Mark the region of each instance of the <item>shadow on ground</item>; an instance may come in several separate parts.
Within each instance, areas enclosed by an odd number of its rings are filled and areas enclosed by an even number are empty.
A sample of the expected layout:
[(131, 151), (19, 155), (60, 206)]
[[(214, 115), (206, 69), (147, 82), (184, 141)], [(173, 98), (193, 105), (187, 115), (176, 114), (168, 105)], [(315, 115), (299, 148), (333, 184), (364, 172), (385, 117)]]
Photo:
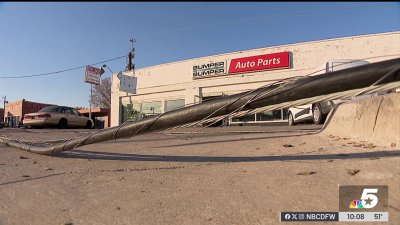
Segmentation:
[(294, 134), (288, 135), (284, 135), (270, 136), (266, 137), (264, 136), (260, 137), (248, 138), (244, 138), (241, 136), (237, 138), (233, 139), (218, 140), (210, 141), (209, 140), (201, 142), (186, 143), (182, 144), (166, 145), (154, 147), (152, 148), (158, 148), (175, 147), (179, 147), (197, 145), (211, 144), (220, 143), (225, 143), (240, 142), (245, 141), (258, 140), (271, 139), (282, 138), (295, 137), (304, 136), (313, 135), (316, 133), (314, 132), (312, 133)]
[[(214, 137), (237, 136), (248, 136), (256, 134), (260, 134), (261, 135), (265, 134), (288, 133), (288, 135), (283, 137), (295, 136), (299, 136), (304, 135), (313, 134), (319, 130), (313, 129), (298, 129), (300, 130), (288, 131), (264, 131), (244, 132), (236, 131), (238, 132), (230, 131), (225, 132), (205, 133), (200, 133), (180, 132), (176, 132), (170, 133), (164, 136), (159, 136), (153, 137), (149, 135), (144, 137), (140, 136), (142, 139), (135, 139), (135, 135), (131, 138), (118, 139), (117, 142), (119, 143), (136, 142), (134, 143), (149, 142), (156, 141), (177, 140), (195, 138), (201, 138)], [(114, 140), (102, 143), (105, 144), (114, 144)], [(313, 132), (311, 133), (305, 133), (307, 132)], [(268, 138), (267, 136), (263, 138)]]
[(71, 152), (57, 153), (55, 157), (87, 159), (96, 160), (104, 160), (127, 161), (154, 161), (177, 162), (260, 162), (283, 161), (310, 160), (321, 160), (338, 159), (342, 160), (347, 159), (378, 158), (399, 157), (400, 155), (400, 150), (390, 151), (379, 151), (358, 153), (336, 154), (301, 155), (264, 156), (191, 156), (169, 155), (164, 156), (162, 155), (132, 154), (122, 153), (102, 152), (78, 150), (75, 150)]

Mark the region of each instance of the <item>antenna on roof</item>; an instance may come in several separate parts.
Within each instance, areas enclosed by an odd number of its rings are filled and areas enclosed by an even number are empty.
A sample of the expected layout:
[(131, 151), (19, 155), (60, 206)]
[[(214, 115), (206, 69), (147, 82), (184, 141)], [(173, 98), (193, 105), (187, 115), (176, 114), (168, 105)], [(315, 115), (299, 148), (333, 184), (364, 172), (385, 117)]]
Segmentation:
[(136, 41), (133, 37), (129, 40), (131, 43), (131, 49), (128, 54), (128, 59), (127, 70), (129, 71), (133, 70), (134, 72), (134, 68), (135, 66), (136, 65), (132, 64), (132, 61), (135, 55), (134, 52), (135, 51), (134, 44)]

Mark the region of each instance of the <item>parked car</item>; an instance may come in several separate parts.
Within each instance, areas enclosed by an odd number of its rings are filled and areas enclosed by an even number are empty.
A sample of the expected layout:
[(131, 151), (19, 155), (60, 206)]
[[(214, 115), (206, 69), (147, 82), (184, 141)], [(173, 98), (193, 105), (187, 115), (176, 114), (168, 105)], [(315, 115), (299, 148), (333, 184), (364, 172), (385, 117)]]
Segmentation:
[(83, 116), (75, 109), (70, 107), (64, 106), (50, 106), (43, 109), (36, 113), (30, 113), (25, 115), (23, 121), (24, 126), (33, 128), (40, 127), (57, 127), (61, 129), (65, 129), (70, 127), (83, 128), (92, 128), (94, 124), (92, 120), (87, 117)]
[(322, 102), (318, 102), (318, 103), (299, 106), (297, 106), (289, 108), (288, 122), (290, 126), (292, 126), (296, 124), (296, 123), (310, 121), (314, 122), (314, 124), (320, 124), (324, 122), (326, 118), (327, 115), (333, 107), (337, 104), (338, 104), (338, 101), (326, 101)]
[[(310, 104), (299, 106), (292, 107), (288, 109), (288, 123), (290, 127), (300, 122), (305, 122), (312, 121), (316, 124), (320, 124), (324, 123), (327, 115), (334, 106), (339, 103), (345, 101), (339, 99), (338, 100), (318, 102), (319, 103)], [(317, 74), (329, 73), (335, 71), (337, 71), (354, 67), (365, 65), (369, 63), (368, 61), (360, 60), (353, 60), (344, 59), (340, 60), (332, 60), (328, 62), (322, 66)]]

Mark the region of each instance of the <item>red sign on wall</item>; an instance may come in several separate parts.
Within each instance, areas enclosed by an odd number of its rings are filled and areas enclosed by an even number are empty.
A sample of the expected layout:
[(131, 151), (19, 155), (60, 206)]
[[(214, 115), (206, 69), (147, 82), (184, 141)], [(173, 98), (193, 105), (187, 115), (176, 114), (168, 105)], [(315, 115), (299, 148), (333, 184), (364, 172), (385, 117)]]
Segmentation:
[(232, 59), (229, 68), (228, 73), (232, 74), (233, 73), (240, 73), (245, 72), (256, 71), (276, 69), (290, 68), (290, 52), (282, 52), (278, 53), (269, 54), (254, 56), (246, 57), (242, 58)]

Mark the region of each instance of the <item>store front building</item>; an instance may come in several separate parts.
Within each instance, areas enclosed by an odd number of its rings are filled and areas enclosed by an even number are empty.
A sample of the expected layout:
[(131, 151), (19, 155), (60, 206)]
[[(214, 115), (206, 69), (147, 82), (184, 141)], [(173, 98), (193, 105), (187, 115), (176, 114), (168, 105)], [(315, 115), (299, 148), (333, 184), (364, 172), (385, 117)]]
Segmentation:
[[(315, 75), (317, 70), (323, 69), (328, 61), (340, 59), (366, 60), (371, 63), (400, 57), (400, 32), (381, 33), (314, 41), (262, 48), (216, 55), (174, 62), (137, 69), (135, 72), (129, 71), (113, 75), (112, 82), (111, 126), (116, 126), (128, 121), (135, 121), (152, 116), (156, 116), (167, 111), (189, 105), (196, 104), (212, 99), (255, 89), (280, 80), (300, 76)], [(288, 113), (287, 109), (259, 113), (237, 118), (229, 118), (226, 124), (230, 125), (239, 124), (266, 124), (288, 122)]]
[(24, 115), (30, 113), (38, 112), (39, 111), (44, 108), (50, 106), (54, 106), (51, 104), (41, 103), (28, 101), (24, 99), (18, 101), (7, 103), (5, 104), (4, 117), (4, 121), (7, 125), (9, 127), (14, 128), (18, 127), (22, 124)]

